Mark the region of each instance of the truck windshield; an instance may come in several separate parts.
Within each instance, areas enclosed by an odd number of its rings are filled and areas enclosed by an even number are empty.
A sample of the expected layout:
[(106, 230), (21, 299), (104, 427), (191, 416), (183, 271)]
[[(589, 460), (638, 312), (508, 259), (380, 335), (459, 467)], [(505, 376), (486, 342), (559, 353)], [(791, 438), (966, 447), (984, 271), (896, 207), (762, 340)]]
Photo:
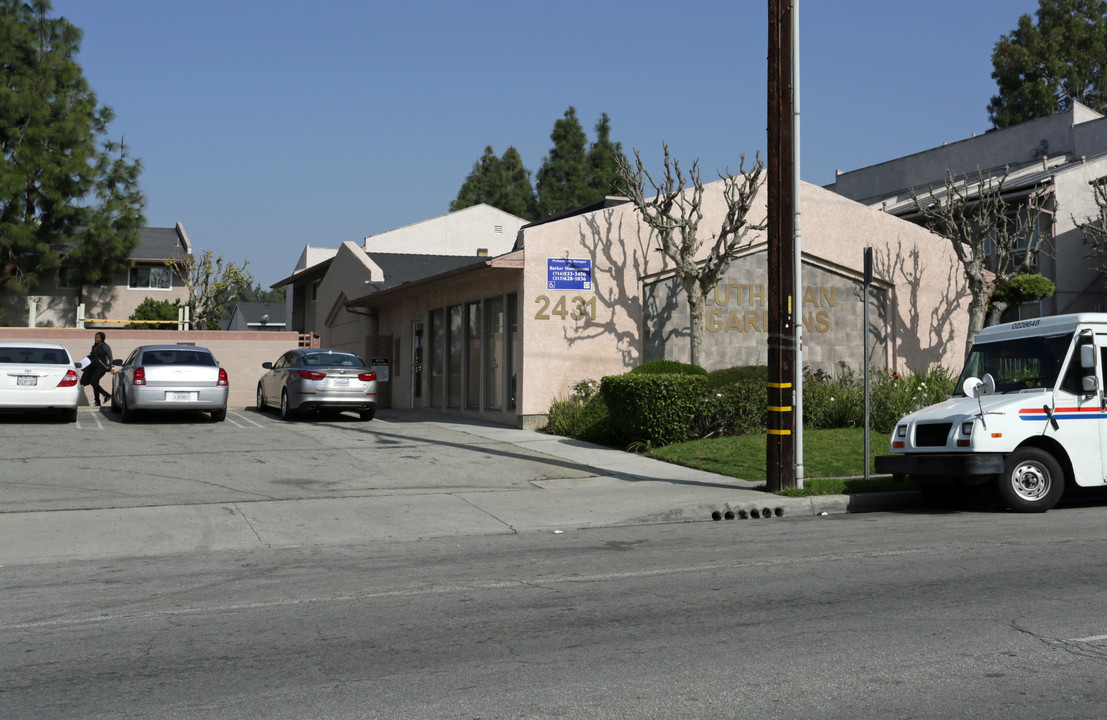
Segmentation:
[(985, 343), (975, 343), (956, 386), (955, 395), (964, 396), (963, 381), (969, 377), (981, 378), (989, 372), (995, 380), (997, 393), (1039, 388), (1052, 389), (1056, 383), (1060, 370), (1073, 337), (1072, 332), (1054, 335), (1029, 337)]

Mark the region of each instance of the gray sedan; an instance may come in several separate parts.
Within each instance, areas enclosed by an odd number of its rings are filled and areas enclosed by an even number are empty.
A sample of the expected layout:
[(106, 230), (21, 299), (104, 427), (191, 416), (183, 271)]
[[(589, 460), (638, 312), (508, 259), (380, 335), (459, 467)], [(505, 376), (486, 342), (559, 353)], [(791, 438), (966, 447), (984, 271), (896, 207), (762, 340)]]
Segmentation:
[(376, 373), (370, 370), (361, 358), (351, 353), (323, 349), (299, 348), (284, 353), (276, 362), (266, 362), (261, 366), (268, 371), (260, 378), (257, 388), (257, 408), (262, 411), (272, 404), (279, 407), (281, 419), (291, 419), (297, 412), (327, 410), (352, 410), (358, 412), (362, 420), (371, 420), (375, 415), (377, 407), (377, 392)]
[(125, 361), (116, 360), (112, 381), (111, 411), (122, 413), (122, 418), (126, 423), (133, 419), (136, 411), (147, 410), (182, 411), (194, 410), (210, 412), (212, 420), (218, 422), (226, 419), (229, 388), (228, 376), (209, 349), (196, 346), (169, 345), (138, 346)]

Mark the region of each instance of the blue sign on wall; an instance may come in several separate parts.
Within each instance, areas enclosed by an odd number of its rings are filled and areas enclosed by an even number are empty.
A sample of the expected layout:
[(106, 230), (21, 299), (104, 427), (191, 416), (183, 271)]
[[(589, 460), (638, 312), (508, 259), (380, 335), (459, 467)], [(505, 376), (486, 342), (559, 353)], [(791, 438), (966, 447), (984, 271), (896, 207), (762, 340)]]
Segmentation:
[(553, 290), (592, 290), (591, 273), (591, 259), (555, 258), (548, 258), (548, 279), (547, 288)]

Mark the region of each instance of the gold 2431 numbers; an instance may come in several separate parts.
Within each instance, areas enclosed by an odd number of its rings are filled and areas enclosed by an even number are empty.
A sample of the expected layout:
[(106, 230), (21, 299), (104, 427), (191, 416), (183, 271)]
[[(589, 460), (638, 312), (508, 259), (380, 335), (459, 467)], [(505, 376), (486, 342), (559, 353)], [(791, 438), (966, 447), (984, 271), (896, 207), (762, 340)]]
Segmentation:
[[(567, 300), (566, 296), (559, 296), (555, 302), (548, 295), (538, 295), (534, 301), (541, 305), (533, 318), (537, 320), (550, 320), (552, 315), (559, 316), (563, 321), (567, 318), (575, 321), (587, 318), (595, 321), (596, 313), (596, 297), (586, 298), (579, 296), (575, 296)], [(568, 309), (571, 302), (572, 310)]]

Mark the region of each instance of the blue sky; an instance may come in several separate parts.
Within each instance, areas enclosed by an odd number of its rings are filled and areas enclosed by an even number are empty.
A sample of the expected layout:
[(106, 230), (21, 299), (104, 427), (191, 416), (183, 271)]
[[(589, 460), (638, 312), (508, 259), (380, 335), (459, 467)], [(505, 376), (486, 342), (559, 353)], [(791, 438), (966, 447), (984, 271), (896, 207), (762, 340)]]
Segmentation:
[[(534, 173), (550, 149), (552, 124), (572, 104), (590, 137), (602, 111), (612, 117), (612, 139), (640, 151), (651, 169), (660, 165), (662, 141), (684, 165), (698, 158), (705, 180), (766, 148), (767, 0), (700, 1), (531, 0), (460, 3), (441, 0), (303, 2), (243, 0), (54, 0), (54, 10), (85, 31), (79, 61), (99, 100), (117, 113), (110, 132), (142, 160), (147, 224), (163, 228), (182, 222), (196, 247), (248, 262), (255, 279), (265, 287), (290, 274), (305, 244), (331, 247), (443, 214), (486, 144), (500, 154), (513, 144)], [(866, 0), (801, 0), (801, 176), (821, 186), (834, 181), (835, 170), (853, 170), (988, 130), (986, 106), (995, 89), (990, 59), (996, 41), (1039, 7), (1037, 0), (931, 0), (925, 4)]]

